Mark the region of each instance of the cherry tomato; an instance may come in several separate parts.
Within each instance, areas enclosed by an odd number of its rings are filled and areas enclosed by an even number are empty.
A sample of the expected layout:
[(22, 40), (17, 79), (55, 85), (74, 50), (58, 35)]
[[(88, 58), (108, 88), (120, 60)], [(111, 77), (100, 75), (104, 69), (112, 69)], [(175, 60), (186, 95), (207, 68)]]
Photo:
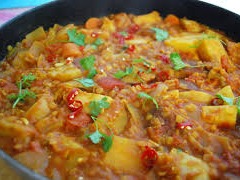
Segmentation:
[(68, 119), (66, 122), (66, 128), (68, 129), (72, 129), (78, 127), (76, 128), (85, 127), (89, 124), (92, 123), (93, 120), (85, 113), (81, 111), (78, 110), (69, 114)]
[(128, 49), (126, 50), (130, 53), (133, 53), (135, 50), (135, 45), (129, 45)]
[(117, 87), (121, 89), (124, 88), (125, 84), (125, 83), (118, 79), (111, 77), (103, 77), (97, 80), (98, 85), (102, 87), (103, 89), (110, 90), (115, 89), (113, 88)]

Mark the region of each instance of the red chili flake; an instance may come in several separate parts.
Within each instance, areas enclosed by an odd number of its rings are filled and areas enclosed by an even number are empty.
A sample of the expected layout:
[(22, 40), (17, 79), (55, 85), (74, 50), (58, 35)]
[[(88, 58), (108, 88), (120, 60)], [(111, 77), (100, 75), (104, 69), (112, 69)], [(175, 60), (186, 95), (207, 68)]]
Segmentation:
[(168, 71), (161, 71), (158, 75), (159, 80), (163, 82), (166, 80), (169, 80), (170, 79), (170, 75)]
[(133, 34), (135, 33), (140, 29), (139, 25), (135, 24), (132, 24), (128, 29), (128, 33)]
[(130, 40), (134, 38), (133, 34), (129, 34), (125, 37), (123, 38), (126, 40)]
[(81, 101), (79, 100), (72, 100), (74, 101), (70, 101), (69, 100), (68, 105), (69, 110), (73, 111), (73, 112), (78, 110), (81, 109), (82, 111), (83, 106)]
[(170, 60), (168, 56), (163, 54), (159, 55), (156, 57), (161, 60), (163, 63), (170, 64)]
[(147, 169), (151, 169), (157, 161), (158, 157), (158, 155), (155, 149), (152, 148), (148, 146), (145, 146), (145, 149), (142, 154), (141, 157), (142, 162), (145, 168), (146, 167)]
[(140, 84), (140, 86), (143, 90), (156, 88), (157, 86), (157, 84), (155, 83), (147, 85)]
[(127, 48), (128, 53), (133, 53), (135, 50), (135, 45), (129, 45), (128, 50)]
[(191, 129), (192, 127), (192, 123), (188, 121), (180, 123), (176, 123), (176, 128), (179, 129), (186, 129), (184, 128), (188, 129)]
[(70, 93), (68, 94), (67, 99), (68, 103), (72, 102), (77, 95), (79, 94), (79, 90), (77, 88), (73, 88), (75, 89), (72, 89)]
[(99, 34), (95, 32), (92, 32), (91, 35), (91, 37), (96, 38), (100, 35)]
[(212, 99), (210, 102), (210, 104), (216, 106), (225, 104), (224, 103), (224, 101), (223, 100), (216, 97), (217, 98)]
[(157, 68), (155, 67), (151, 67), (151, 71), (156, 71)]
[(83, 51), (85, 47), (83, 46), (79, 46), (79, 50), (82, 51)]

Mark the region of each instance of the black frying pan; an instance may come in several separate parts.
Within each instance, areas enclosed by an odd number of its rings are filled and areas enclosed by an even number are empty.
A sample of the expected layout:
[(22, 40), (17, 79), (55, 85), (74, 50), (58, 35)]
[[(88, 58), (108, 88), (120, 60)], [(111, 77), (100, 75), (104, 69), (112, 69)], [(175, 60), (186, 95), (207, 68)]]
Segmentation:
[[(69, 23), (81, 24), (89, 18), (95, 16), (97, 17), (107, 15), (113, 13), (124, 12), (138, 14), (143, 14), (155, 10), (159, 11), (162, 16), (172, 13), (180, 17), (186, 17), (202, 23), (225, 32), (229, 36), (236, 41), (240, 41), (240, 16), (218, 7), (202, 2), (194, 0), (58, 0), (56, 1), (32, 10), (12, 20), (0, 28), (0, 60), (3, 59), (6, 54), (6, 49), (7, 45), (12, 45), (24, 38), (26, 34), (30, 32), (39, 26), (44, 26), (45, 30), (57, 23), (58, 24), (65, 25)], [(0, 150), (0, 156), (18, 175), (24, 179), (47, 179), (31, 171), (18, 163)]]

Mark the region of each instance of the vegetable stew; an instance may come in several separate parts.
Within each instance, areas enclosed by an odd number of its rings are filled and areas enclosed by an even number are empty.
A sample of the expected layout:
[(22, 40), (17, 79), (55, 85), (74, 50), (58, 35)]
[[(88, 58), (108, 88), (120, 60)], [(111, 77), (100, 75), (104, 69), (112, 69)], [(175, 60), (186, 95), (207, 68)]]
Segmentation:
[(34, 171), (51, 179), (191, 179), (240, 179), (240, 51), (240, 43), (235, 42), (223, 33), (192, 20), (185, 18), (180, 18), (172, 14), (162, 17), (158, 12), (154, 11), (148, 14), (136, 15), (123, 13), (115, 14), (99, 18), (95, 17), (89, 18), (84, 25), (78, 25), (70, 24), (63, 26), (56, 24), (47, 31), (40, 27), (30, 33), (13, 47), (8, 45), (8, 53), (0, 65), (0, 148), (17, 160)]

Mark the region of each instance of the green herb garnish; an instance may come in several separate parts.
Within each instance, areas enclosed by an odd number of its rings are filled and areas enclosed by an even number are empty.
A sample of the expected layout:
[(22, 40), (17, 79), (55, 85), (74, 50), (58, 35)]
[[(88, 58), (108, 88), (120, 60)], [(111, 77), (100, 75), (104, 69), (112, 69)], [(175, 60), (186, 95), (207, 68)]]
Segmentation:
[(237, 107), (239, 115), (240, 113), (240, 98), (239, 96), (236, 102)]
[(89, 73), (87, 77), (91, 79), (92, 78), (97, 74), (97, 72), (95, 68), (94, 69), (94, 64), (96, 59), (95, 56), (91, 55), (90, 56), (82, 58), (79, 62), (83, 69), (89, 71)]
[(93, 87), (95, 84), (93, 80), (88, 78), (83, 78), (81, 79), (75, 79), (76, 81), (80, 83), (85, 87)]
[(234, 103), (234, 98), (232, 98), (226, 97), (220, 94), (215, 95), (218, 96), (216, 97), (222, 100), (228, 104), (229, 105), (233, 105)]
[(151, 100), (155, 105), (158, 110), (158, 104), (156, 100), (156, 99), (144, 92), (140, 92), (139, 94), (138, 92), (138, 97), (141, 98), (148, 99), (146, 100)]
[(14, 101), (12, 108), (15, 108), (17, 104), (21, 101), (24, 101), (27, 97), (32, 98), (36, 98), (36, 96), (34, 92), (27, 90), (29, 89), (24, 89), (30, 86), (31, 84), (36, 78), (34, 75), (30, 74), (26, 75), (24, 75), (21, 80), (17, 83), (17, 85), (19, 89), (19, 90), (18, 94), (12, 94), (8, 95), (8, 98), (13, 101)]
[(152, 29), (155, 33), (155, 36), (157, 40), (158, 41), (162, 41), (168, 38), (169, 35), (168, 32), (159, 28), (151, 28), (151, 31)]
[(96, 117), (97, 116), (102, 112), (102, 109), (108, 108), (110, 107), (110, 103), (108, 102), (107, 101), (107, 97), (102, 98), (101, 100), (95, 101), (91, 101), (89, 105), (91, 115)]
[(119, 79), (120, 79), (132, 73), (133, 71), (133, 67), (127, 67), (125, 71), (120, 70), (115, 73), (114, 76), (115, 77)]
[(175, 52), (170, 54), (170, 59), (174, 66), (174, 68), (173, 66), (174, 70), (180, 70), (186, 67), (187, 66), (182, 60), (179, 54)]
[(69, 39), (69, 41), (74, 43), (80, 46), (84, 46), (85, 45), (85, 41), (86, 35), (80, 32), (81, 33), (77, 33), (77, 30), (75, 29), (69, 29), (67, 32)]
[(97, 38), (93, 43), (93, 45), (92, 43), (93, 48), (98, 49), (96, 48), (104, 43), (104, 42), (101, 38)]

